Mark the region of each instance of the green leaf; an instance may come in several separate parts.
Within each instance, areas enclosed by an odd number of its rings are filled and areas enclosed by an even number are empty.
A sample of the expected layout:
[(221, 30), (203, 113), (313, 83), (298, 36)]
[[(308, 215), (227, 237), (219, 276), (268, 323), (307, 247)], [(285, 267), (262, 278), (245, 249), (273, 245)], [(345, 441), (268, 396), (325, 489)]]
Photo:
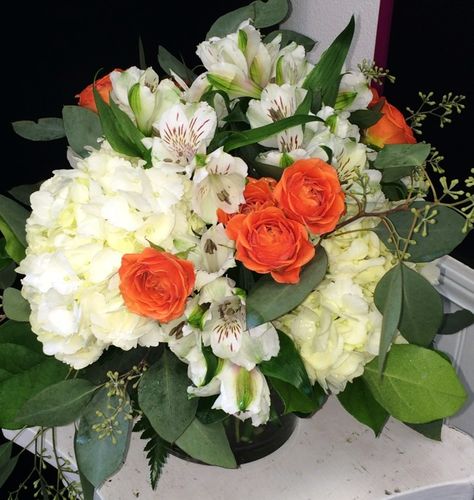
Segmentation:
[(184, 64), (174, 56), (165, 48), (162, 46), (158, 46), (158, 61), (161, 67), (165, 73), (171, 76), (173, 72), (183, 79), (186, 83), (191, 84), (196, 78), (196, 74), (191, 70)]
[(103, 135), (101, 124), (99, 117), (96, 113), (86, 108), (78, 106), (70, 106), (64, 106), (62, 112), (64, 123), (64, 127), (69, 145), (75, 152), (84, 157), (90, 153), (84, 147), (89, 146), (98, 149), (97, 139)]
[(290, 384), (282, 380), (272, 377), (268, 377), (271, 385), (282, 401), (284, 406), (284, 414), (292, 413), (294, 412), (306, 414), (311, 414), (322, 407), (326, 399), (325, 394), (324, 396), (316, 390), (309, 396), (308, 396)]
[(375, 168), (382, 171), (382, 182), (393, 182), (412, 173), (415, 168), (423, 165), (430, 152), (431, 148), (430, 144), (422, 143), (416, 144), (388, 144), (384, 146), (382, 150), (378, 153), (374, 163)]
[(28, 400), (23, 406), (15, 422), (21, 425), (34, 426), (53, 427), (66, 425), (79, 418), (84, 408), (90, 401), (94, 393), (98, 388), (85, 379), (80, 379), (76, 378), (62, 381), (47, 387)]
[(374, 125), (382, 118), (383, 114), (381, 110), (385, 102), (385, 98), (381, 98), (380, 101), (369, 109), (363, 110), (357, 110), (351, 113), (349, 117), (349, 121), (353, 124), (357, 125), (359, 128), (364, 129), (368, 128)]
[[(399, 332), (411, 343), (427, 347), (431, 344), (441, 325), (443, 318), (443, 306), (441, 297), (434, 287), (420, 274), (403, 264), (399, 264), (395, 269), (399, 268), (402, 274), (401, 283), (397, 284), (401, 287), (401, 312), (398, 324)], [(393, 309), (399, 302), (399, 289), (395, 290), (390, 287), (391, 279), (399, 271), (387, 272), (388, 279), (382, 278), (375, 290), (374, 300), (377, 307), (385, 316), (385, 311)]]
[(0, 426), (10, 429), (16, 429), (20, 427), (15, 420), (20, 410), (26, 401), (50, 385), (65, 379), (69, 370), (67, 366), (53, 358), (42, 353), (42, 345), (36, 340), (36, 336), (32, 333), (28, 324), (9, 321), (0, 326)]
[(302, 303), (305, 299), (316, 287), (324, 278), (328, 264), (328, 260), (324, 248), (319, 246), (316, 250), (316, 255), (301, 271), (299, 284), (284, 284), (276, 283), (272, 278), (267, 275), (259, 279), (255, 286), (249, 292), (247, 298), (247, 327), (251, 328), (273, 320), (287, 313)]
[[(430, 218), (435, 209), (437, 213), (432, 219), (435, 223), (426, 224), (427, 235), (423, 237), (423, 228), (412, 234), (410, 239), (416, 242), (408, 245), (409, 261), (414, 262), (430, 262), (435, 259), (448, 254), (462, 242), (467, 235), (461, 231), (465, 222), (465, 218), (449, 207), (429, 203), (422, 201), (416, 201), (409, 206), (415, 209), (423, 218), (426, 205), (430, 207), (428, 215)], [(390, 214), (387, 217), (395, 227), (398, 234), (403, 238), (407, 238), (416, 216), (410, 209)], [(380, 237), (389, 250), (395, 251), (394, 244), (390, 241), (391, 235), (384, 223), (380, 223), (373, 231)], [(417, 224), (421, 221), (418, 219)]]
[(315, 116), (301, 115), (293, 115), (293, 116), (277, 121), (273, 123), (249, 130), (234, 132), (228, 134), (224, 143), (224, 150), (228, 152), (244, 146), (257, 143), (275, 134), (292, 127), (314, 121), (322, 121), (319, 117)]
[(95, 430), (94, 426), (99, 425), (104, 422), (104, 418), (110, 418), (114, 413), (114, 408), (121, 406), (117, 396), (108, 396), (108, 389), (104, 387), (94, 397), (87, 406), (80, 420), (74, 443), (76, 457), (79, 470), (96, 489), (107, 479), (119, 470), (124, 463), (128, 448), (131, 431), (131, 422), (123, 411), (118, 413), (113, 420), (114, 424), (112, 435), (106, 435), (100, 438), (100, 430)]
[(215, 395), (210, 397), (198, 397), (198, 408), (196, 413), (196, 417), (204, 424), (208, 424), (222, 421), (226, 419), (229, 415), (222, 410), (218, 409), (212, 409), (213, 404), (217, 398)]
[(138, 42), (139, 62), (139, 68), (145, 71), (146, 70), (148, 66), (146, 62), (145, 50), (144, 49), (143, 42), (141, 36), (138, 37)]
[(418, 424), (406, 424), (407, 426), (426, 437), (433, 440), (441, 441), (441, 435), (443, 423), (443, 419), (439, 419), (434, 421), (426, 423)]
[(406, 344), (392, 346), (387, 356), (385, 370), (382, 378), (379, 373), (377, 358), (366, 365), (363, 378), (378, 403), (383, 407), (394, 417), (406, 423), (424, 423), (453, 415), (462, 408), (467, 398), (466, 391), (458, 378), (454, 369), (448, 361), (434, 351), (414, 345)]
[(148, 419), (155, 430), (162, 438), (171, 443), (175, 442), (192, 421), (196, 413), (198, 402), (196, 398), (189, 399), (187, 393), (189, 382), (186, 365), (166, 349), (160, 359), (145, 372), (141, 379), (138, 391), (138, 397), (140, 408)]
[[(382, 373), (386, 355), (394, 338), (396, 335), (402, 312), (403, 286), (403, 279), (402, 264), (399, 263), (384, 275), (377, 285), (374, 294), (374, 298), (383, 317), (378, 359), (379, 363), (379, 372)], [(390, 301), (382, 301), (381, 297), (386, 297), (390, 297)]]
[(353, 15), (347, 26), (338, 36), (331, 45), (322, 55), (319, 61), (307, 76), (303, 84), (303, 88), (315, 90), (320, 89), (324, 104), (330, 106), (334, 106), (338, 91), (342, 68), (351, 44), (354, 32), (355, 21)]
[(282, 29), (280, 30), (276, 30), (268, 34), (264, 39), (264, 43), (270, 43), (273, 39), (279, 35), (281, 35), (281, 39), (280, 48), (284, 48), (292, 42), (294, 42), (298, 45), (302, 45), (307, 53), (308, 52), (311, 51), (314, 47), (316, 43), (313, 39), (297, 32), (290, 30)]
[(446, 313), (443, 318), (442, 324), (437, 334), (444, 335), (449, 335), (457, 333), (462, 330), (467, 328), (473, 324), (474, 324), (474, 314), (468, 310), (462, 309), (452, 313)]
[(176, 442), (176, 443), (182, 450), (193, 458), (211, 465), (215, 465), (226, 468), (237, 468), (237, 464), (229, 444), (222, 421), (205, 425), (195, 418)]
[(279, 180), (283, 174), (284, 168), (278, 166), (265, 164), (260, 162), (255, 162), (254, 165), (257, 171), (261, 176), (270, 177), (276, 180)]
[(213, 352), (211, 346), (202, 346), (202, 353), (205, 359), (207, 369), (205, 379), (202, 385), (206, 385), (213, 379), (216, 374), (218, 370), (219, 364), (219, 358), (216, 357)]
[(353, 379), (352, 383), (347, 384), (345, 390), (337, 395), (339, 401), (347, 412), (351, 414), (355, 419), (371, 428), (374, 432), (376, 436), (379, 436), (385, 425), (389, 416), (388, 412), (376, 401), (363, 379), (360, 377)]
[(265, 2), (258, 0), (248, 5), (227, 13), (216, 20), (212, 25), (206, 36), (206, 40), (212, 37), (224, 37), (228, 34), (236, 32), (240, 24), (247, 19), (253, 19), (253, 25), (257, 28), (266, 28), (280, 23), (287, 17), (289, 10), (289, 5), (288, 0), (269, 0)]
[(27, 206), (30, 206), (30, 198), (31, 194), (39, 190), (39, 189), (43, 181), (32, 184), (22, 185), (16, 186), (12, 188), (8, 191), (10, 195), (18, 201)]
[(314, 393), (303, 362), (293, 342), (290, 337), (277, 329), (280, 345), (278, 355), (273, 357), (269, 360), (261, 362), (259, 365), (261, 372), (266, 376), (286, 382), (297, 388), (301, 392), (309, 397)]
[(0, 232), (4, 235), (6, 242), (5, 249), (10, 257), (18, 263), (25, 257), (25, 249), (27, 245), (25, 226), (29, 213), (24, 207), (12, 200), (0, 194)]
[(15, 269), (17, 266), (15, 262), (11, 262), (0, 270), (0, 290), (6, 289), (14, 283), (18, 275), (16, 274)]
[(148, 441), (145, 447), (146, 454), (150, 471), (150, 482), (153, 490), (156, 490), (157, 483), (167, 459), (169, 452), (169, 444), (160, 437), (155, 431), (146, 417), (142, 416), (135, 426), (133, 430), (138, 432), (142, 431), (140, 438)]
[(8, 288), (4, 290), (3, 297), (3, 307), (5, 314), (9, 319), (14, 320), (20, 322), (27, 322), (31, 311), (29, 303), (23, 298), (19, 290), (12, 288)]
[(65, 136), (65, 132), (62, 119), (58, 118), (41, 118), (37, 122), (26, 120), (13, 122), (12, 125), (15, 133), (26, 139), (34, 141), (48, 141), (58, 139)]
[(406, 200), (408, 196), (408, 190), (405, 184), (401, 181), (396, 181), (389, 183), (381, 183), (382, 191), (387, 198), (391, 201), (397, 201)]
[(82, 471), (78, 471), (80, 480), (81, 487), (84, 499), (85, 500), (94, 500), (94, 498), (95, 488), (81, 472)]
[(19, 456), (11, 457), (12, 449), (12, 442), (8, 441), (7, 443), (0, 445), (0, 489), (3, 486), (13, 471), (17, 463)]

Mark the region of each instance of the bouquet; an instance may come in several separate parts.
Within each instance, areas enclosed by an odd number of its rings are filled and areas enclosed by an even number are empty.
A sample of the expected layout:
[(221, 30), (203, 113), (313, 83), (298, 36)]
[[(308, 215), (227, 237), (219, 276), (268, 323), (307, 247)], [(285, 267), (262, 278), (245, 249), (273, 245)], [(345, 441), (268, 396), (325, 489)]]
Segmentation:
[[(348, 412), (379, 435), (389, 415), (432, 437), (439, 437), (443, 418), (458, 412), (467, 395), (448, 357), (432, 345), (436, 334), (451, 334), (474, 322), (470, 311), (443, 314), (442, 299), (434, 287), (439, 274), (434, 260), (452, 251), (473, 227), (474, 196), (444, 176), (438, 153), (426, 142), (417, 140), (427, 108), (437, 107), (442, 120), (463, 108), (462, 96), (448, 95), (437, 105), (432, 95), (422, 95), (422, 106), (407, 119), (374, 88), (388, 72), (365, 61), (355, 70), (343, 66), (354, 33), (354, 18), (313, 66), (305, 57), (315, 42), (297, 32), (269, 29), (287, 16), (287, 0), (252, 3), (217, 20), (196, 50), (206, 70), (198, 76), (160, 46), (159, 63), (167, 76), (161, 79), (152, 67), (117, 69), (97, 80), (79, 94), (78, 106), (64, 106), (61, 117), (13, 123), (16, 132), (31, 140), (67, 139), (70, 168), (58, 170), (40, 186), (19, 186), (0, 198), (0, 256), (3, 314), (0, 329), (0, 425), (7, 430), (38, 426), (37, 439), (47, 429), (75, 423), (75, 456), (85, 499), (119, 469), (125, 459), (131, 432), (141, 432), (150, 465), (151, 483), (154, 488), (169, 452), (205, 463), (234, 469), (241, 461), (234, 455), (235, 429), (248, 441), (270, 424), (277, 427), (289, 413), (302, 418), (314, 415), (329, 397), (337, 397)], [(0, 457), (8, 472), (15, 467), (10, 445), (2, 445)], [(58, 494), (65, 498), (80, 496), (80, 485), (71, 481)], [(464, 181), (468, 188), (474, 185), (472, 175)]]

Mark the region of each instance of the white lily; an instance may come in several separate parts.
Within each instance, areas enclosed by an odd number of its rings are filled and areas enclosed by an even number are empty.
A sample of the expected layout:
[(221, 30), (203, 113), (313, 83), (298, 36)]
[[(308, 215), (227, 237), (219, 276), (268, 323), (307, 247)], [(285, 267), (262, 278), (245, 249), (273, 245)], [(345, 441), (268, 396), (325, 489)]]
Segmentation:
[(224, 226), (221, 224), (209, 228), (201, 237), (199, 243), (193, 251), (188, 255), (188, 259), (194, 263), (196, 271), (196, 281), (195, 286), (197, 290), (224, 274), (228, 268), (235, 267), (234, 250), (234, 242), (227, 237)]
[(192, 205), (194, 211), (208, 224), (217, 224), (217, 209), (220, 208), (227, 213), (237, 212), (239, 205), (245, 201), (243, 194), (247, 173), (247, 166), (241, 158), (234, 157), (219, 148), (204, 158), (197, 159), (202, 165), (197, 165), (193, 178)]
[(159, 82), (159, 78), (155, 71), (150, 67), (145, 70), (141, 70), (136, 67), (132, 67), (123, 72), (112, 71), (111, 78), (113, 89), (111, 94), (114, 101), (118, 103), (120, 108), (136, 121), (138, 128), (146, 135), (150, 135), (152, 131), (152, 124), (169, 108), (180, 101), (181, 93), (177, 86), (169, 78)]
[(152, 157), (154, 165), (170, 164), (176, 166), (186, 167), (190, 164), (195, 155), (199, 153), (203, 154), (214, 136), (217, 123), (217, 117), (214, 109), (205, 102), (194, 104), (176, 104), (162, 115), (158, 121), (153, 124), (153, 128), (157, 136), (152, 138), (147, 138), (143, 141), (146, 146), (152, 148)]

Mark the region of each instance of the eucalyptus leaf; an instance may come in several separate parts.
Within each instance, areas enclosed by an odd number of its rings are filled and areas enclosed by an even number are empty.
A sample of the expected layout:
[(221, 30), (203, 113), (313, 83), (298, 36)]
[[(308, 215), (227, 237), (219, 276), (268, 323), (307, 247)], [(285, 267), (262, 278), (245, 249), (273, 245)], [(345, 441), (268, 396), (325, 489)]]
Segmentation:
[(0, 446), (0, 489), (3, 486), (15, 468), (18, 460), (19, 456), (11, 457), (12, 451), (13, 446), (11, 441), (8, 441)]
[(286, 18), (289, 12), (289, 4), (288, 0), (269, 0), (265, 1), (257, 0), (248, 5), (227, 13), (216, 20), (212, 25), (206, 36), (206, 40), (212, 37), (224, 37), (228, 34), (236, 32), (240, 24), (248, 19), (253, 20), (253, 25), (257, 28), (266, 28), (280, 23)]
[(386, 144), (378, 154), (374, 163), (375, 168), (382, 171), (382, 182), (394, 182), (405, 176), (410, 175), (415, 168), (423, 165), (430, 152), (431, 148), (430, 144), (421, 143), (415, 144)]
[[(435, 223), (428, 223), (412, 234), (410, 239), (415, 242), (408, 245), (409, 261), (414, 262), (430, 262), (437, 258), (448, 254), (458, 246), (464, 239), (467, 233), (462, 232), (465, 221), (464, 217), (451, 208), (422, 201), (416, 201), (410, 205), (410, 209), (396, 212), (387, 216), (399, 235), (403, 238), (407, 238), (414, 223), (414, 218), (417, 217), (416, 225), (421, 222), (420, 217), (412, 213), (411, 209), (416, 209), (419, 216), (424, 217), (425, 207), (429, 207), (428, 217)], [(395, 248), (391, 238), (391, 234), (384, 223), (381, 223), (373, 229), (389, 249), (394, 252)]]
[(380, 435), (388, 419), (389, 415), (387, 411), (376, 401), (363, 379), (359, 377), (347, 384), (343, 392), (339, 393), (337, 397), (339, 401), (346, 411), (352, 415), (358, 421), (372, 429), (376, 436)]
[(128, 401), (120, 403), (118, 397), (114, 395), (108, 396), (108, 389), (104, 387), (93, 398), (85, 409), (79, 423), (74, 442), (75, 453), (79, 470), (96, 489), (121, 468), (125, 460), (131, 435), (131, 420), (127, 418), (127, 414), (123, 410), (113, 417), (114, 426), (111, 434), (99, 438), (101, 432), (93, 427), (103, 423), (105, 418), (111, 418), (116, 408), (126, 405)]
[(178, 358), (166, 349), (160, 359), (145, 372), (141, 379), (138, 389), (138, 397), (140, 408), (148, 419), (155, 430), (162, 438), (171, 443), (175, 442), (188, 426), (194, 418), (197, 410), (198, 402), (196, 398), (188, 399), (187, 390), (189, 383), (186, 364), (182, 363)]
[(6, 241), (5, 250), (11, 258), (19, 263), (24, 257), (27, 244), (25, 227), (29, 212), (23, 206), (12, 200), (0, 194), (0, 231), (4, 236)]
[(62, 381), (47, 387), (25, 402), (16, 420), (17, 424), (29, 426), (34, 426), (53, 427), (67, 425), (80, 417), (82, 411), (91, 399), (94, 393), (98, 388), (85, 379), (76, 378)]
[(302, 45), (306, 52), (310, 52), (314, 47), (317, 42), (311, 38), (304, 35), (300, 33), (290, 30), (284, 29), (279, 29), (281, 30), (276, 30), (268, 34), (264, 39), (264, 43), (269, 43), (275, 38), (279, 35), (281, 35), (281, 39), (280, 48), (284, 48), (291, 43), (294, 42), (298, 45)]
[(403, 264), (399, 264), (394, 270), (387, 273), (387, 281), (383, 277), (376, 288), (374, 296), (375, 305), (385, 316), (385, 311), (397, 306), (399, 298), (399, 289), (395, 290), (390, 285), (394, 280), (389, 281), (390, 277), (398, 273), (397, 269), (400, 269), (402, 275), (401, 284), (401, 312), (398, 324), (399, 332), (411, 343), (427, 347), (431, 344), (441, 325), (443, 318), (443, 305), (441, 297), (434, 287), (420, 274)]
[(65, 132), (62, 118), (41, 118), (36, 122), (28, 120), (16, 121), (12, 123), (15, 133), (26, 139), (34, 141), (47, 141), (59, 139), (65, 136)]
[(363, 377), (374, 397), (380, 405), (386, 409), (392, 416), (406, 423), (425, 423), (453, 415), (462, 408), (467, 398), (466, 391), (457, 376), (455, 370), (447, 360), (434, 351), (411, 344), (397, 344), (392, 346), (387, 356), (384, 374), (380, 376), (377, 358), (366, 365)]
[(0, 326), (0, 426), (9, 429), (16, 429), (20, 427), (15, 420), (26, 401), (47, 387), (65, 379), (69, 370), (67, 366), (54, 358), (43, 354), (41, 345), (27, 323), (19, 323), (12, 321), (8, 321)]
[(324, 104), (328, 106), (334, 106), (338, 91), (341, 76), (341, 72), (353, 38), (355, 23), (353, 15), (347, 26), (338, 36), (326, 51), (322, 55), (319, 61), (307, 76), (303, 84), (303, 88), (313, 90), (320, 89)]
[(3, 297), (3, 307), (5, 314), (9, 319), (14, 320), (20, 322), (28, 322), (31, 310), (29, 304), (22, 296), (19, 290), (12, 288), (8, 288), (4, 290)]
[(158, 61), (161, 67), (168, 75), (172, 76), (173, 72), (183, 79), (187, 84), (191, 84), (196, 78), (196, 74), (191, 70), (182, 62), (170, 53), (167, 49), (162, 46), (158, 46)]
[(62, 112), (65, 130), (68, 142), (71, 147), (75, 152), (84, 157), (90, 153), (84, 148), (87, 146), (99, 149), (97, 139), (103, 135), (102, 128), (98, 114), (86, 108), (78, 106), (64, 106)]
[(437, 334), (444, 335), (448, 335), (455, 334), (465, 329), (474, 324), (474, 314), (470, 311), (465, 309), (461, 309), (457, 311), (452, 313), (446, 313), (443, 318), (441, 326)]
[(176, 445), (193, 458), (211, 465), (215, 465), (226, 468), (237, 468), (237, 464), (229, 444), (222, 421), (206, 425), (200, 422), (199, 419), (195, 418), (180, 437), (176, 440)]
[(84, 499), (85, 500), (94, 500), (95, 487), (94, 489), (94, 487), (86, 477), (80, 472), (82, 471), (78, 471), (80, 480), (81, 487)]
[(251, 328), (273, 320), (287, 313), (302, 303), (305, 299), (325, 277), (328, 264), (328, 260), (327, 255), (323, 247), (319, 246), (316, 250), (316, 255), (302, 270), (300, 276), (300, 281), (296, 284), (282, 284), (275, 282), (272, 278), (267, 275), (259, 279), (255, 285), (249, 292), (246, 300), (247, 320), (247, 327)]

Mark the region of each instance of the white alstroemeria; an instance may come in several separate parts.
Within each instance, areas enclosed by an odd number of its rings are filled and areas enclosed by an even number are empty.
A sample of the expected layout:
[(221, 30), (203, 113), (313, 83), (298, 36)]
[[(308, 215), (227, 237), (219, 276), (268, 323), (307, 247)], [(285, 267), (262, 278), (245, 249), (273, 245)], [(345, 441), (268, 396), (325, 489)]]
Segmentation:
[(125, 111), (132, 119), (135, 119), (138, 127), (145, 135), (150, 135), (152, 130), (152, 124), (169, 108), (180, 101), (181, 92), (171, 79), (166, 79), (159, 83), (159, 78), (155, 71), (150, 67), (145, 70), (141, 70), (136, 67), (132, 67), (122, 72), (114, 71), (111, 75), (111, 80), (113, 88), (111, 95), (112, 99), (118, 103), (121, 109)]
[(194, 171), (192, 197), (192, 208), (204, 221), (210, 224), (217, 224), (217, 212), (218, 207), (227, 213), (237, 212), (239, 205), (245, 201), (243, 194), (247, 173), (247, 166), (241, 158), (234, 157), (219, 148), (206, 157), (197, 160), (205, 165), (198, 165)]
[(227, 359), (238, 365), (250, 370), (262, 361), (267, 360), (279, 353), (279, 339), (275, 329), (271, 323), (266, 323), (250, 330), (246, 330), (245, 305), (242, 298), (236, 294), (237, 290), (231, 288), (229, 280), (223, 278), (218, 278), (202, 288), (199, 304), (211, 304), (202, 319), (203, 341), (204, 345), (210, 345), (215, 355), (223, 359)]
[(322, 118), (330, 129), (331, 133), (342, 139), (348, 138), (352, 138), (359, 141), (360, 137), (360, 133), (358, 127), (348, 121), (350, 113), (346, 111), (340, 112), (336, 112), (331, 106), (323, 106), (317, 114), (318, 117)]
[(207, 76), (210, 83), (216, 88), (226, 91), (231, 99), (246, 96), (258, 98), (262, 90), (270, 81), (273, 66), (277, 57), (281, 38), (279, 35), (268, 44), (261, 43), (261, 33), (251, 25), (249, 19), (241, 24), (236, 32), (230, 34), (223, 38), (214, 37), (198, 45), (196, 53), (200, 58), (208, 71)]
[(188, 393), (197, 396), (206, 396), (220, 394), (211, 408), (220, 409), (242, 420), (251, 418), (253, 426), (258, 426), (267, 422), (270, 414), (270, 393), (268, 385), (265, 378), (258, 368), (247, 370), (242, 367), (229, 362), (225, 362), (218, 373), (209, 384), (203, 387), (188, 387)]
[(213, 108), (206, 103), (202, 102), (194, 104), (177, 104), (169, 109), (152, 125), (157, 137), (147, 138), (143, 141), (146, 146), (152, 148), (152, 162), (157, 166), (165, 164), (177, 165), (183, 167), (188, 166), (196, 154), (203, 154), (214, 136), (217, 123), (217, 117)]
[(371, 101), (373, 96), (366, 79), (365, 75), (359, 71), (350, 71), (345, 73), (344, 74), (340, 82), (339, 93), (336, 102), (336, 109), (342, 109), (348, 112), (350, 112), (361, 109), (366, 109), (368, 105)]
[[(286, 83), (282, 85), (270, 84), (263, 90), (260, 100), (250, 100), (248, 108), (247, 115), (251, 128), (257, 128), (280, 120), (294, 115), (299, 105), (303, 100), (308, 91)], [(296, 126), (269, 137), (259, 142), (262, 146), (273, 148), (278, 148), (282, 152), (288, 152), (300, 148), (303, 141), (303, 130), (301, 126)]]
[(272, 76), (277, 84), (281, 85), (285, 83), (301, 87), (307, 74), (311, 71), (313, 65), (306, 60), (305, 51), (304, 47), (293, 42), (292, 42), (279, 51), (277, 59), (272, 72)]
[(221, 224), (209, 228), (201, 237), (198, 245), (189, 253), (188, 258), (194, 263), (196, 271), (196, 280), (195, 287), (198, 291), (204, 286), (222, 275), (230, 268), (235, 267), (234, 250), (235, 247), (234, 242), (227, 237), (224, 226)]

